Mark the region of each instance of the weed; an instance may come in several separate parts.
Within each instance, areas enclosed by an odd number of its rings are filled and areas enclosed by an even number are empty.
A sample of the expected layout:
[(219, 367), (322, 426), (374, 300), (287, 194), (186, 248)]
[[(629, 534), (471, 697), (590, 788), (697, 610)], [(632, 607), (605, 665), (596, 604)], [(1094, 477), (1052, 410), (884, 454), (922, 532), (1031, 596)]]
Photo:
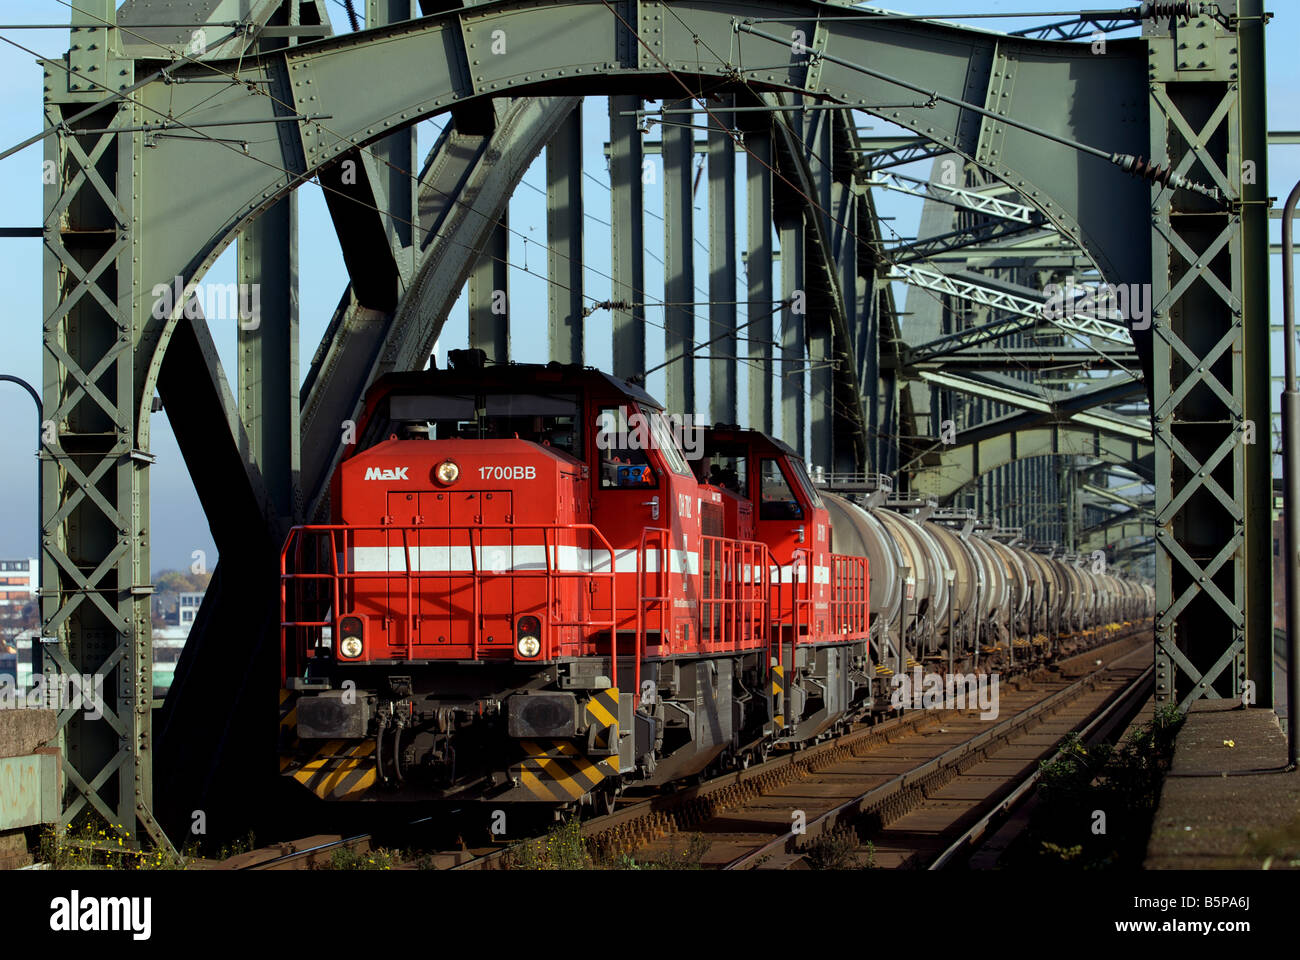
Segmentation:
[(803, 855), (813, 870), (824, 870), (847, 869), (857, 866), (857, 855), (861, 845), (857, 834), (852, 830), (842, 830), (831, 832), (823, 832), (811, 843)]
[(502, 859), (506, 869), (531, 870), (558, 870), (589, 869), (595, 866), (586, 841), (582, 836), (580, 823), (576, 817), (552, 826), (545, 837), (525, 842), (516, 846)]
[(1004, 862), (1032, 862), (1037, 866), (1072, 871), (1139, 867), (1145, 855), (1146, 843), (1159, 800), (1163, 775), (1172, 756), (1174, 740), (1184, 717), (1174, 704), (1159, 707), (1151, 721), (1136, 729), (1117, 745), (1101, 744), (1088, 749), (1075, 733), (1065, 737), (1055, 757), (1040, 764), (1039, 803), (1024, 837), (1017, 841), (1003, 858)]
[(177, 854), (168, 848), (155, 846), (151, 843), (136, 845), (131, 843), (131, 834), (120, 825), (111, 824), (94, 813), (85, 813), (66, 827), (48, 826), (42, 831), (39, 844), (39, 859), (55, 870), (163, 870), (184, 869), (193, 850)]
[(325, 869), (342, 870), (390, 870), (400, 861), (400, 857), (393, 851), (383, 848), (366, 851), (358, 851), (345, 846), (341, 846), (332, 851), (330, 865)]
[(669, 839), (669, 850), (659, 859), (640, 862), (628, 857), (629, 865), (621, 867), (615, 866), (615, 869), (689, 870), (701, 870), (701, 863), (711, 844), (702, 834), (695, 833), (687, 837), (684, 847), (679, 851), (677, 835)]

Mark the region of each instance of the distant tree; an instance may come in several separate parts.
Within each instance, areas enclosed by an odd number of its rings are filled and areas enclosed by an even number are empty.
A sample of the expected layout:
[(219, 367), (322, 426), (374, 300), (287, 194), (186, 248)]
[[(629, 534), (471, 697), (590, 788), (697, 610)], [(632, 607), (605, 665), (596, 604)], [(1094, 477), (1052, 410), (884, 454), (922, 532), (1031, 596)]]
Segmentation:
[(210, 583), (211, 574), (207, 573), (197, 574), (176, 570), (165, 570), (155, 574), (154, 581), (155, 590), (156, 594), (191, 592), (205, 592)]

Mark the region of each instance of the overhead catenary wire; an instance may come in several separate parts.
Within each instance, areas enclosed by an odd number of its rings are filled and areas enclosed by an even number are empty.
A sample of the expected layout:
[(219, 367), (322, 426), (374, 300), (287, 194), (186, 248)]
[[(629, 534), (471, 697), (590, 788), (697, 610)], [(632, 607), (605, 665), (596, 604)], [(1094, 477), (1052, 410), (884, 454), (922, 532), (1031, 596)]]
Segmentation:
[[(792, 183), (768, 164), (767, 164), (759, 158), (755, 158), (765, 163), (773, 173), (777, 175), (812, 207), (822, 213), (826, 215), (829, 220), (844, 229), (847, 234), (851, 235), (859, 242), (863, 242), (862, 238), (853, 230), (847, 225), (838, 220), (820, 204)], [(703, 45), (706, 50), (716, 59), (722, 62), (720, 55), (715, 51), (693, 30), (685, 22), (681, 16), (677, 15), (669, 6), (667, 10), (682, 26), (689, 30), (699, 45)], [(693, 99), (697, 99), (703, 108), (703, 111), (718, 125), (720, 129), (727, 130), (726, 126), (705, 106), (703, 97), (693, 95)], [(807, 144), (799, 133), (793, 130), (793, 127), (787, 126), (793, 136), (798, 140), (802, 147), (805, 155), (816, 154), (809, 150)], [(618, 13), (610, 8), (607, 1), (605, 4), (634, 36), (645, 46), (644, 42), (636, 32)], [(670, 68), (669, 72), (680, 85), (689, 89), (683, 80), (674, 73)], [(924, 293), (934, 299), (942, 305), (942, 301), (935, 295), (931, 292), (922, 288)], [(753, 95), (758, 96), (748, 82), (742, 79), (742, 83)], [(742, 141), (738, 141), (743, 149), (753, 157), (752, 153)], [(845, 414), (852, 421), (857, 421), (857, 416), (851, 412)], [(886, 228), (893, 232), (897, 237), (897, 232), (886, 224)], [(919, 455), (910, 462), (915, 463), (923, 454), (917, 454)], [(662, 62), (662, 61), (652, 49), (650, 53)], [(932, 97), (931, 102), (937, 99)], [(733, 140), (736, 135), (733, 133)], [(806, 395), (808, 391), (803, 391)], [(820, 161), (820, 157), (816, 158)], [(728, 64), (730, 67), (730, 60)]]
[[(323, 190), (330, 192), (358, 205), (390, 217), (399, 222), (412, 227), (413, 230), (418, 230), (418, 225), (406, 218), (400, 216), (391, 211), (382, 209), (376, 205), (360, 200), (344, 191), (329, 187), (322, 183), (309, 177), (305, 177), (273, 162), (236, 150), (241, 155), (257, 161), (288, 176), (291, 182), (301, 183), (314, 182)], [(378, 156), (374, 152), (313, 119), (315, 125), (349, 143), (356, 149), (366, 153), (378, 162), (382, 163), (399, 173), (417, 180), (412, 173), (383, 157)], [(567, 291), (572, 289), (559, 281), (535, 272), (508, 259), (485, 254), (491, 259)], [(192, 58), (181, 52), (181, 58), (218, 74), (240, 85), (245, 85), (243, 81), (238, 78), (224, 72), (209, 63)], [(169, 117), (158, 110), (128, 95), (125, 99), (166, 119), (175, 121), (175, 117)], [(137, 37), (143, 41), (151, 43), (166, 49), (174, 55), (177, 54), (172, 48), (134, 33), (128, 29), (118, 25), (118, 29)], [(195, 130), (205, 140), (235, 149), (233, 145), (234, 141), (228, 141), (205, 134), (200, 130)], [(478, 214), (467, 201), (438, 190), (450, 203), (466, 206), (471, 212)], [(287, 107), (291, 106), (267, 91), (259, 89), (253, 89), (249, 93), (265, 96), (277, 103)], [(583, 268), (612, 283), (613, 277), (591, 267), (584, 262)], [(645, 316), (637, 318), (642, 322), (660, 329), (667, 329), (666, 325), (653, 320)], [(435, 234), (438, 239), (456, 244), (467, 249), (475, 249), (468, 245), (439, 234)], [(710, 318), (691, 313), (691, 317), (697, 321), (702, 320), (715, 326), (720, 324)], [(521, 231), (511, 228), (507, 224), (507, 229), (527, 242), (532, 239)], [(43, 59), (40, 54), (22, 47), (11, 40), (0, 37), (10, 43), (39, 58)], [(666, 305), (662, 302), (646, 299), (642, 303), (658, 308)], [(56, 0), (66, 6), (73, 7), (67, 0)], [(90, 81), (104, 89), (109, 90), (105, 85), (96, 81)], [(584, 293), (583, 296), (590, 300), (596, 300), (594, 296)], [(637, 294), (645, 295), (645, 290), (633, 290)], [(67, 70), (68, 68), (57, 61), (51, 61)], [(570, 260), (574, 259), (560, 254), (564, 259)], [(101, 104), (95, 106), (94, 110), (102, 108)], [(189, 124), (177, 121), (183, 127)], [(107, 25), (109, 21), (98, 18)], [(47, 131), (42, 137), (54, 131)], [(748, 303), (748, 301), (738, 301), (742, 303)], [(500, 219), (495, 222), (501, 224)], [(20, 149), (21, 145), (14, 149)]]
[[(540, 279), (548, 280), (546, 281), (554, 283), (556, 281), (553, 281), (548, 278), (541, 278), (538, 274), (534, 274), (530, 271), (526, 270), (526, 268), (520, 268), (516, 265), (512, 264), (507, 260), (503, 261), (508, 265), (514, 265), (518, 269), (524, 269), (524, 272), (534, 276), (539, 276)], [(811, 205), (815, 208), (820, 209), (820, 205), (815, 202), (810, 200), (812, 199), (803, 194), (806, 200), (810, 201)], [(663, 326), (660, 324), (658, 324), (652, 321), (647, 318), (643, 318), (646, 322), (652, 325), (657, 326)], [(400, 170), (400, 168), (386, 160), (384, 162), (388, 163), (389, 166), (394, 168)], [(210, 64), (202, 64), (208, 67), (216, 72), (221, 72), (216, 70), (216, 68), (212, 68)], [(598, 271), (592, 271), (599, 275), (606, 276), (607, 279), (613, 280), (606, 275), (602, 274)], [(354, 198), (351, 197), (346, 194), (341, 194), (344, 196), (348, 196), (348, 199), (352, 199), (355, 203), (356, 202)], [(365, 205), (370, 206), (375, 209), (379, 212), (383, 213), (385, 211), (379, 210), (371, 205)], [(316, 124), (324, 129), (328, 129), (328, 128), (320, 124)], [(398, 217), (397, 219), (406, 222), (403, 218)], [(556, 284), (566, 289), (563, 284)], [(357, 148), (364, 150), (367, 148), (362, 147)], [(274, 167), (274, 164), (267, 164), (270, 166)], [(403, 171), (406, 173), (409, 175), (409, 171)], [(748, 302), (746, 301), (737, 301), (740, 302)], [(525, 239), (526, 240), (529, 238), (525, 237)], [(283, 171), (287, 173), (289, 171)], [(697, 316), (696, 319), (700, 319)], [(211, 137), (207, 139), (212, 139)], [(282, 167), (278, 169), (283, 169)], [(500, 259), (499, 257), (495, 259)], [(588, 267), (587, 269), (592, 269)], [(594, 299), (593, 297), (589, 299)], [(373, 156), (373, 152), (371, 155)], [(391, 212), (389, 215), (391, 216)], [(688, 90), (689, 93), (689, 87)], [(646, 302), (649, 303), (649, 301)], [(197, 62), (199, 61), (194, 61)], [(384, 158), (379, 158), (382, 159)]]
[[(373, 158), (388, 165), (389, 167), (402, 173), (407, 176), (411, 175), (410, 171), (406, 171), (402, 170), (399, 166), (393, 163), (386, 158), (377, 156), (371, 151), (366, 148), (361, 146), (353, 141), (349, 138), (343, 136), (336, 131), (332, 131), (328, 126), (318, 123), (316, 123), (316, 127), (317, 126), (330, 132), (337, 136), (341, 139), (352, 144), (356, 149), (361, 150), (369, 154)], [(183, 53), (182, 52), (181, 56), (190, 61), (205, 67), (215, 73), (226, 75), (221, 71), (215, 67), (210, 64), (199, 61), (194, 59)], [(504, 262), (509, 266), (511, 265), (516, 266), (516, 269), (520, 269), (524, 272), (529, 275), (536, 276), (542, 279), (546, 279), (549, 283), (550, 282), (554, 283), (556, 281), (552, 281), (548, 278), (541, 278), (539, 274), (535, 274), (530, 270), (528, 270), (526, 265), (522, 267), (510, 263), (507, 258)], [(657, 323), (651, 320), (647, 317), (643, 317), (639, 318), (644, 322), (662, 329), (666, 329), (666, 325)], [(592, 272), (599, 276), (601, 276), (613, 282), (613, 278), (589, 267), (584, 263), (584, 269), (592, 270)], [(694, 97), (695, 95), (680, 79), (676, 74), (669, 71), (683, 86), (687, 91), (688, 95)], [(257, 90), (252, 91), (269, 97), (277, 102), (282, 102), (267, 91)], [(802, 191), (799, 191), (802, 196), (811, 203), (813, 204), (813, 206), (820, 210), (820, 206), (813, 201), (807, 195), (802, 193)], [(520, 232), (521, 231), (513, 230), (511, 231), (515, 233), (523, 238), (526, 243), (530, 238)], [(175, 51), (168, 47), (164, 45), (160, 44), (155, 45), (161, 46), (167, 49), (175, 56)], [(849, 412), (850, 419), (856, 420), (859, 418), (854, 414)], [(402, 222), (406, 222), (405, 218), (397, 217), (395, 218)], [(696, 315), (692, 314), (693, 318), (698, 321), (700, 318)], [(456, 198), (450, 198), (454, 202), (461, 202)], [(71, 5), (66, 3), (66, 0), (59, 0), (67, 5)], [(693, 344), (695, 342), (692, 336), (690, 339)], [(713, 323), (710, 317), (707, 322)], [(714, 119), (716, 123), (718, 118), (714, 117)], [(356, 202), (354, 198), (349, 197), (349, 199), (353, 199), (355, 203)], [(390, 216), (394, 215), (389, 211)], [(502, 259), (500, 258), (492, 257), (495, 259)], [(740, 146), (744, 147), (743, 142)], [(374, 206), (366, 204), (365, 206)], [(640, 40), (639, 35), (637, 40)], [(722, 126), (720, 123), (719, 125), (721, 128)], [(558, 285), (563, 286), (562, 283)], [(109, 21), (103, 21), (106, 23)], [(147, 42), (153, 42), (152, 40)], [(344, 196), (348, 196), (345, 193)], [(377, 211), (382, 213), (383, 211)], [(829, 215), (828, 211), (827, 213), (828, 217)], [(148, 39), (146, 38), (140, 38), (143, 39)], [(789, 183), (788, 179), (786, 182)], [(646, 302), (649, 303), (648, 299)], [(608, 7), (608, 4), (605, 5)], [(793, 184), (790, 185), (793, 187)]]
[[(326, 187), (323, 183), (303, 176), (271, 162), (249, 155), (265, 165), (278, 170), (290, 177), (291, 182), (314, 182), (322, 188), (366, 208), (390, 217), (418, 231), (418, 225), (408, 219), (394, 213), (364, 202), (343, 191)], [(172, 55), (243, 85), (243, 81), (207, 62), (194, 58), (183, 52), (178, 52), (173, 48), (136, 33), (120, 25), (116, 25), (118, 29), (135, 37), (140, 40), (165, 49)], [(418, 177), (410, 171), (404, 169), (387, 158), (378, 155), (368, 148), (317, 120), (312, 120), (317, 127), (337, 137), (359, 151), (365, 153), (377, 162), (385, 165), (394, 171), (418, 181)], [(496, 261), (512, 267), (567, 291), (569, 287), (557, 280), (544, 276), (512, 262), (507, 258), (502, 258), (489, 254), (484, 254)], [(293, 105), (277, 97), (268, 90), (250, 89), (249, 94), (264, 96), (284, 107), (294, 110)], [(468, 202), (434, 187), (435, 190), (451, 203), (464, 206), (471, 212), (481, 216)], [(634, 293), (640, 295), (643, 303), (657, 308), (665, 305), (646, 296), (646, 290), (633, 289)], [(497, 219), (496, 223), (527, 242), (532, 240), (524, 233)], [(615, 282), (613, 277), (587, 265), (584, 260), (583, 268), (608, 281)], [(652, 320), (648, 317), (640, 316), (640, 321), (660, 329), (667, 329), (665, 325)], [(690, 316), (697, 321), (702, 320), (707, 323), (716, 326), (722, 325), (708, 317), (702, 317), (692, 312)], [(161, 112), (130, 97), (131, 102), (164, 116)], [(77, 9), (67, 0), (55, 0), (71, 9)], [(110, 21), (97, 17), (105, 25), (112, 25)], [(217, 138), (205, 137), (212, 142), (220, 142)], [(565, 260), (575, 259), (558, 253)], [(594, 300), (593, 296), (583, 293), (586, 298)], [(440, 239), (451, 240), (438, 233)], [(107, 88), (101, 83), (96, 82), (96, 85)], [(468, 244), (458, 244), (468, 249)], [(26, 51), (40, 57), (34, 51)]]

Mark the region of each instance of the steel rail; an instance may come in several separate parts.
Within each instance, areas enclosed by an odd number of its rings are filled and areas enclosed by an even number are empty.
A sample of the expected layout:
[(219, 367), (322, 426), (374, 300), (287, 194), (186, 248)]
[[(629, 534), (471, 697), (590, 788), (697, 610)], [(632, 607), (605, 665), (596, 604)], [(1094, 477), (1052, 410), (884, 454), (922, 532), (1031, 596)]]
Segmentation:
[[(982, 837), (994, 820), (1011, 811), (1037, 783), (1044, 768), (1040, 765), (1021, 781), (1013, 791), (1001, 800), (981, 818), (953, 841), (926, 869), (933, 871), (944, 869), (967, 848), (975, 849), (974, 841)], [(1083, 740), (1094, 734), (1101, 725), (1123, 708), (1127, 708), (1138, 695), (1153, 686), (1154, 663), (1137, 677), (1078, 733)], [(1059, 748), (1052, 756), (1053, 761), (1062, 752)]]
[[(784, 850), (800, 836), (811, 836), (821, 832), (825, 827), (853, 809), (863, 810), (877, 800), (885, 798), (901, 791), (1014, 731), (1082, 694), (1086, 689), (1096, 684), (1106, 672), (1115, 668), (1113, 663), (1101, 667), (992, 728), (945, 751), (941, 754), (872, 788), (856, 797), (838, 805), (807, 824), (804, 832), (798, 834), (792, 829), (762, 846), (731, 861), (722, 869), (729, 870), (743, 869), (762, 857)], [(1117, 662), (1133, 654), (1129, 653), (1118, 658)]]

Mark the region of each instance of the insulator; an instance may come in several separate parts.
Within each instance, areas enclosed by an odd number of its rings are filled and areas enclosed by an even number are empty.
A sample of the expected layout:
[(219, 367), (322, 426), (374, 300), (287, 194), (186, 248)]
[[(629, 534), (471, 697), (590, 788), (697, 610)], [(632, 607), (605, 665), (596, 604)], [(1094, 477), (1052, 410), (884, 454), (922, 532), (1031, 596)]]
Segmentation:
[(1208, 187), (1177, 174), (1169, 166), (1149, 161), (1142, 157), (1126, 154), (1113, 154), (1110, 161), (1132, 175), (1161, 185), (1190, 190), (1215, 200), (1222, 200), (1221, 194), (1217, 187)]
[(1202, 2), (1195, 0), (1152, 0), (1142, 3), (1139, 9), (1139, 17), (1143, 19), (1152, 19), (1166, 17), (1192, 17), (1201, 15), (1209, 12), (1210, 3)]
[(350, 23), (351, 29), (355, 32), (360, 30), (361, 28), (357, 14), (353, 4), (353, 0), (345, 0), (345, 9)]

